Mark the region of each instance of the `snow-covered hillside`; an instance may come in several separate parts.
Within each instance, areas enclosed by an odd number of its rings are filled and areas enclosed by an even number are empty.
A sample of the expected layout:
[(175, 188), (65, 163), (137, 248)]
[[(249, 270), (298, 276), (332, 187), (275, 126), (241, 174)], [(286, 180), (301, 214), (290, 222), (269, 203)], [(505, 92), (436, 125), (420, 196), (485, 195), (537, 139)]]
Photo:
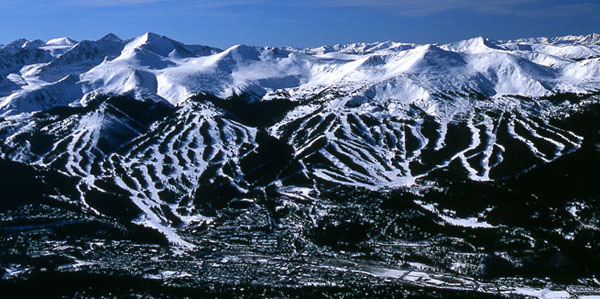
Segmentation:
[(298, 100), (309, 98), (325, 90), (335, 92), (336, 96), (373, 99), (378, 101), (399, 100), (406, 103), (419, 100), (439, 99), (445, 95), (467, 98), (476, 94), (491, 97), (510, 95), (538, 97), (564, 92), (584, 93), (598, 90), (600, 49), (598, 35), (526, 39), (511, 41), (495, 41), (480, 37), (444, 45), (420, 45), (392, 42), (327, 46), (311, 49), (260, 47), (237, 45), (225, 50), (205, 46), (187, 45), (150, 32), (132, 39), (122, 40), (111, 33), (99, 40), (77, 42), (69, 38), (57, 38), (47, 42), (21, 39), (2, 47), (0, 51), (0, 114), (5, 116), (48, 109), (54, 106), (75, 106), (84, 104), (80, 100), (91, 96), (133, 94), (139, 99), (152, 99), (177, 105), (197, 93), (209, 93), (225, 98), (237, 94), (251, 94), (255, 100), (269, 99), (282, 95)]
[[(94, 41), (59, 38), (47, 42), (18, 40), (0, 48), (0, 121), (0, 158), (58, 171), (77, 180), (81, 203), (100, 214), (113, 214), (97, 201), (100, 193), (112, 201), (118, 192), (123, 198), (115, 206), (128, 202), (138, 210), (126, 219), (162, 231), (172, 242), (189, 245), (176, 229), (211, 220), (217, 208), (234, 201), (248, 202), (272, 195), (301, 200), (315, 200), (326, 186), (347, 186), (375, 191), (426, 186), (447, 169), (471, 181), (491, 181), (513, 176), (554, 161), (581, 148), (584, 140), (569, 128), (559, 127), (551, 120), (557, 114), (577, 108), (581, 99), (594, 98), (600, 90), (600, 46), (598, 36), (528, 39), (513, 41), (495, 41), (480, 37), (443, 45), (422, 45), (392, 42), (327, 46), (311, 49), (279, 48), (238, 45), (222, 50), (206, 46), (183, 44), (164, 36), (148, 33), (126, 41), (112, 34)], [(484, 228), (490, 224), (442, 215), (448, 225), (463, 223)]]

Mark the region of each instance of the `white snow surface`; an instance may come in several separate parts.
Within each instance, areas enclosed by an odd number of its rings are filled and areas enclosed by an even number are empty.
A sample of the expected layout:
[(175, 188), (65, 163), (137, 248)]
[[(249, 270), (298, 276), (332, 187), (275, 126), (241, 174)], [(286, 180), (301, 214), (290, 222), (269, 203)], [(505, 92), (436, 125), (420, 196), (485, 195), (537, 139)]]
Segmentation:
[(130, 94), (141, 100), (165, 101), (173, 105), (179, 105), (191, 96), (201, 93), (210, 93), (224, 98), (245, 93), (251, 95), (254, 100), (268, 100), (282, 95), (295, 100), (310, 98), (325, 90), (335, 90), (337, 96), (347, 96), (362, 101), (411, 103), (417, 101), (433, 101), (442, 97), (467, 98), (479, 94), (489, 97), (512, 95), (539, 97), (565, 92), (584, 93), (598, 91), (600, 78), (600, 35), (521, 39), (512, 41), (497, 41), (480, 37), (443, 45), (421, 45), (395, 42), (367, 43), (327, 46), (311, 49), (260, 47), (237, 45), (225, 50), (195, 45), (187, 45), (153, 33), (147, 33), (139, 37), (123, 40), (112, 34), (95, 41), (75, 41), (66, 37), (46, 41), (21, 39), (0, 48), (0, 115), (7, 116), (44, 110), (59, 106), (86, 105), (82, 99), (97, 95), (115, 95)]
[[(420, 179), (457, 161), (472, 181), (490, 181), (501, 175), (495, 172), (502, 163), (518, 154), (530, 164), (510, 170), (519, 173), (541, 163), (548, 163), (581, 147), (583, 138), (552, 125), (543, 116), (554, 108), (546, 101), (520, 100), (518, 96), (533, 98), (567, 92), (596, 93), (600, 86), (600, 47), (597, 36), (528, 39), (513, 41), (496, 41), (480, 37), (443, 45), (421, 45), (393, 42), (327, 46), (311, 49), (260, 47), (237, 45), (224, 50), (198, 45), (187, 45), (153, 33), (125, 40), (111, 34), (95, 41), (60, 38), (47, 41), (18, 40), (0, 48), (0, 131), (4, 132), (5, 159), (42, 166), (55, 166), (68, 175), (81, 178), (80, 191), (97, 188), (96, 180), (109, 179), (131, 195), (131, 200), (143, 213), (133, 222), (162, 231), (172, 243), (192, 247), (178, 232), (167, 215), (175, 216), (184, 226), (213, 221), (188, 202), (165, 203), (159, 194), (176, 191), (181, 198), (196, 196), (198, 185), (207, 170), (245, 195), (253, 188), (245, 180), (242, 159), (257, 149), (258, 129), (228, 117), (211, 103), (187, 99), (205, 92), (226, 99), (234, 95), (247, 94), (254, 101), (268, 101), (283, 97), (299, 103), (267, 129), (268, 134), (291, 145), (306, 183), (295, 185), (294, 178), (277, 177), (276, 185), (282, 195), (299, 198), (319, 197), (318, 180), (375, 190), (385, 190), (414, 185)], [(145, 133), (129, 115), (108, 102), (94, 109), (81, 109), (81, 114), (49, 123), (36, 123), (34, 113), (62, 106), (84, 106), (100, 95), (130, 95), (141, 101), (157, 101), (178, 107), (169, 122), (156, 122)], [(486, 222), (485, 213), (459, 216), (426, 202), (415, 202), (424, 210), (437, 216), (444, 225), (481, 229), (502, 229), (502, 224)], [(38, 129), (57, 138), (50, 149), (42, 154), (32, 151), (28, 137)], [(98, 144), (116, 135), (112, 130), (133, 136), (119, 153), (104, 153)], [(510, 141), (523, 143), (530, 152), (516, 151), (510, 147)], [(471, 137), (466, 140), (452, 140), (457, 133)], [(104, 170), (100, 175), (91, 171), (96, 166)], [(398, 273), (386, 272), (383, 276), (392, 277)]]

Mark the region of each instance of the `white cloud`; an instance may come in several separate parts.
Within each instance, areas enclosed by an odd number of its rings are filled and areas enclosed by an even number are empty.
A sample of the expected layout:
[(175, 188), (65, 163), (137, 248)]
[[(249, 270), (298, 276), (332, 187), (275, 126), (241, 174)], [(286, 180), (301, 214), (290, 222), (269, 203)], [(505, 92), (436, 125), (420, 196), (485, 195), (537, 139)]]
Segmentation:
[[(202, 7), (206, 8), (217, 7), (224, 7), (238, 5), (242, 5), (271, 2), (264, 0), (222, 0), (220, 1), (208, 0), (135, 0), (63, 0), (63, 4), (79, 6), (132, 6), (156, 3), (169, 3), (170, 6), (175, 8), (180, 7)], [(274, 5), (277, 2), (272, 1)]]
[(125, 6), (145, 4), (161, 2), (165, 2), (165, 0), (65, 0), (62, 4), (66, 5), (89, 6)]
[(400, 15), (411, 16), (418, 16), (433, 15), (445, 12), (459, 10), (487, 14), (527, 16), (568, 15), (576, 15), (585, 13), (600, 12), (600, 2), (589, 0), (564, 0), (560, 1), (556, 0), (319, 0), (311, 3), (335, 7), (364, 7), (385, 8), (393, 10)]
[(0, 7), (10, 7), (14, 5), (28, 5), (32, 7), (70, 6), (121, 7), (129, 7), (142, 8), (146, 5), (150, 8), (152, 4), (161, 4), (160, 8), (162, 13), (170, 12), (185, 13), (214, 11), (218, 10), (223, 11), (235, 6), (259, 5), (265, 7), (276, 7), (327, 8), (344, 7), (367, 8), (383, 8), (402, 16), (424, 16), (435, 15), (453, 11), (467, 11), (492, 15), (509, 15), (530, 17), (587, 15), (593, 14), (600, 15), (600, 2), (596, 0), (54, 0), (0, 0)]

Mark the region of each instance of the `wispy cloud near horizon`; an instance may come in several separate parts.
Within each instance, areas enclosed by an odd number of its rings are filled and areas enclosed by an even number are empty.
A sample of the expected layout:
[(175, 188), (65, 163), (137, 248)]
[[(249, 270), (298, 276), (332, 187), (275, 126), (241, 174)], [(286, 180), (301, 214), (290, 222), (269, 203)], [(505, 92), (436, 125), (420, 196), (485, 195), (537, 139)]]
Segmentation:
[(309, 0), (305, 1), (283, 0), (276, 1), (266, 0), (222, 0), (218, 1), (208, 0), (104, 0), (62, 0), (59, 5), (109, 7), (114, 6), (126, 7), (131, 6), (140, 6), (159, 3), (175, 8), (179, 11), (187, 9), (217, 9), (235, 6), (259, 5), (267, 7), (305, 7), (321, 8), (325, 7), (334, 8), (379, 8), (388, 9), (401, 16), (414, 17), (428, 16), (450, 12), (463, 11), (492, 15), (507, 15), (528, 17), (559, 16), (565, 15), (569, 16), (594, 13), (600, 15), (600, 5), (599, 1), (581, 0), (454, 0)]
[(166, 2), (166, 0), (66, 0), (61, 2), (62, 5), (86, 6), (126, 6), (139, 5), (155, 3), (160, 2)]
[(162, 3), (167, 4), (172, 7), (201, 7), (206, 8), (215, 7), (213, 8), (244, 5), (249, 5), (261, 3), (268, 3), (274, 1), (258, 0), (223, 0), (219, 1), (207, 0), (195, 0), (197, 1), (189, 0), (64, 0), (60, 3), (64, 5), (83, 6), (96, 6), (100, 7), (117, 6), (138, 6), (146, 4)]
[(549, 0), (440, 0), (322, 0), (320, 5), (326, 5), (334, 7), (347, 7), (380, 8), (392, 9), (398, 14), (404, 16), (429, 16), (454, 11), (467, 11), (478, 13), (493, 15), (534, 16), (590, 14), (594, 12), (600, 14), (600, 5), (597, 1), (581, 0), (567, 0), (565, 1)]

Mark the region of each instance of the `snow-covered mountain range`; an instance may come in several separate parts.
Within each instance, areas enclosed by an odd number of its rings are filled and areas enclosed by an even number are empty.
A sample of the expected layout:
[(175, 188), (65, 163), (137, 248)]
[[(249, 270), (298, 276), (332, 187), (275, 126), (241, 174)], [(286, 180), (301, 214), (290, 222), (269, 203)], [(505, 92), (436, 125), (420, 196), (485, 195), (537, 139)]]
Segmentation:
[(567, 92), (583, 93), (597, 90), (600, 71), (600, 44), (598, 35), (552, 38), (523, 39), (514, 41), (494, 41), (480, 37), (444, 45), (421, 45), (391, 42), (327, 46), (311, 49), (260, 47), (237, 45), (225, 50), (205, 46), (187, 45), (150, 32), (132, 39), (123, 40), (112, 34), (95, 41), (75, 41), (66, 37), (46, 41), (21, 39), (2, 47), (0, 54), (0, 115), (8, 115), (45, 110), (53, 107), (85, 105), (86, 100), (97, 95), (116, 95), (131, 94), (140, 99), (152, 99), (176, 105), (199, 93), (209, 93), (224, 98), (237, 94), (251, 93), (257, 100), (283, 96), (293, 99), (309, 98), (324, 92), (335, 92), (337, 97), (366, 98), (377, 101), (397, 100), (404, 103), (433, 99), (447, 95), (466, 98), (475, 93), (491, 97), (510, 95), (538, 97)]
[[(580, 149), (583, 138), (551, 122), (552, 117), (576, 109), (580, 99), (593, 98), (600, 90), (600, 35), (496, 41), (480, 37), (443, 45), (423, 45), (391, 42), (327, 46), (311, 49), (281, 48), (238, 45), (225, 50), (205, 46), (187, 45), (150, 32), (136, 38), (124, 40), (112, 34), (95, 41), (75, 41), (66, 37), (44, 41), (18, 40), (0, 48), (0, 135), (4, 141), (0, 149), (0, 157), (38, 167), (55, 169), (80, 181), (78, 188), (81, 203), (100, 214), (110, 214), (99, 194), (112, 198), (119, 194), (136, 207), (129, 220), (160, 230), (173, 242), (189, 245), (175, 228), (210, 220), (210, 210), (232, 201), (252, 202), (271, 193), (291, 199), (308, 200), (318, 198), (324, 183), (376, 190), (387, 190), (407, 186), (425, 186), (429, 177), (449, 168), (460, 168), (468, 180), (487, 181), (518, 174)], [(447, 224), (491, 228), (486, 221), (442, 215)]]

